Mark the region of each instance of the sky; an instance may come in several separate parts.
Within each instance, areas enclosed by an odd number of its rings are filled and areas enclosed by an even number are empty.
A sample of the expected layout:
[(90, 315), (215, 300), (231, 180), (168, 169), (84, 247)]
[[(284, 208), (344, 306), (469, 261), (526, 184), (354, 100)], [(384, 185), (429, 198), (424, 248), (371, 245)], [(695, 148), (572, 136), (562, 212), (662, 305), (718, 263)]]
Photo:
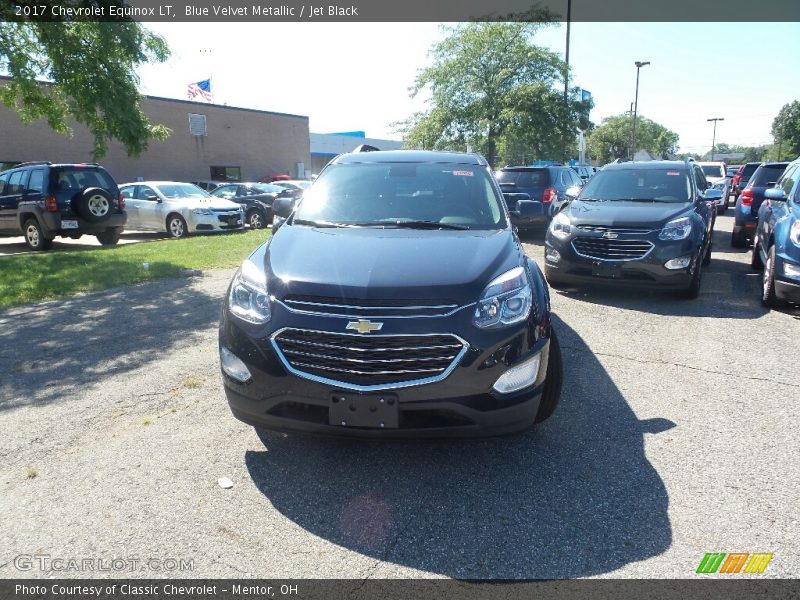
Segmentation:
[[(212, 77), (214, 103), (309, 116), (311, 131), (321, 133), (361, 130), (373, 138), (401, 139), (393, 124), (426, 107), (424, 95), (411, 99), (408, 92), (419, 69), (431, 63), (427, 51), (444, 34), (436, 23), (148, 23), (148, 27), (165, 38), (173, 54), (166, 63), (142, 66), (139, 71), (143, 94), (185, 99), (187, 84)], [(570, 51), (571, 83), (592, 92), (595, 104), (590, 120), (599, 125), (603, 118), (629, 110), (635, 95), (636, 61), (652, 62), (640, 70), (639, 113), (680, 134), (680, 151), (705, 153), (712, 144), (712, 116), (726, 119), (717, 124), (716, 141), (739, 145), (771, 144), (771, 122), (784, 104), (800, 98), (800, 71), (790, 67), (800, 54), (800, 23), (572, 23)], [(564, 55), (566, 25), (557, 24), (538, 31), (533, 42)]]

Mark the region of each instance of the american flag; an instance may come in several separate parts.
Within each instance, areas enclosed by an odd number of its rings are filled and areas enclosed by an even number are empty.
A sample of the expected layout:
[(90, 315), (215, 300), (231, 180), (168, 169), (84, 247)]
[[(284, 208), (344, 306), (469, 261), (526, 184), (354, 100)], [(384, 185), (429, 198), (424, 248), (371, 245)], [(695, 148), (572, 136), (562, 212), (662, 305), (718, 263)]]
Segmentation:
[(194, 83), (188, 84), (187, 95), (189, 99), (195, 99), (198, 95), (209, 103), (213, 103), (213, 99), (211, 85), (211, 78)]

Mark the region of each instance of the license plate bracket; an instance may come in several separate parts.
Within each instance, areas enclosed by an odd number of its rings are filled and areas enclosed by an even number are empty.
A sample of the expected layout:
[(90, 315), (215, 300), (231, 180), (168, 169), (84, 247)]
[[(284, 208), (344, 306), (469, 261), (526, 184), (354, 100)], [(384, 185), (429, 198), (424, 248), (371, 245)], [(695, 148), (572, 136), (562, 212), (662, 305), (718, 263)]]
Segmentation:
[(623, 275), (622, 270), (622, 265), (618, 263), (602, 261), (594, 261), (592, 265), (592, 275), (596, 277), (615, 279), (622, 278)]
[(340, 392), (333, 392), (330, 397), (329, 414), (329, 423), (334, 426), (382, 429), (397, 429), (399, 425), (399, 404), (397, 396), (393, 394), (359, 394)]

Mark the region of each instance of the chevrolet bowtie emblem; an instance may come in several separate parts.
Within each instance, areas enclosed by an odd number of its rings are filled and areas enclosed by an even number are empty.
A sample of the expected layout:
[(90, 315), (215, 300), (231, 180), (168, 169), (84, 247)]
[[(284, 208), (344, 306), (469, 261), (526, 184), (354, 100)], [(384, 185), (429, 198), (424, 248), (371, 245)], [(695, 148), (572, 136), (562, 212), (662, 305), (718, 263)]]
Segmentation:
[(348, 322), (346, 329), (357, 331), (358, 333), (365, 334), (380, 330), (383, 326), (383, 322), (376, 322), (374, 323), (368, 320), (360, 319), (361, 320)]
[(618, 236), (618, 234), (608, 231), (602, 235), (603, 238), (610, 239), (616, 239)]

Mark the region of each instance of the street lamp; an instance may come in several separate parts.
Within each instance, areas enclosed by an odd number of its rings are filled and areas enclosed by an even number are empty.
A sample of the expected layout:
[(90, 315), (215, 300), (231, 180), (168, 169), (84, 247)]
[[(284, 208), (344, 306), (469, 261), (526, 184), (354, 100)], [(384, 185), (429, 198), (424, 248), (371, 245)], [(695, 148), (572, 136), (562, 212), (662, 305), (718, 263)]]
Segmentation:
[(717, 121), (723, 121), (725, 118), (711, 118), (707, 119), (708, 122), (713, 121), (714, 123), (713, 129), (712, 142), (711, 160), (713, 163), (715, 156), (715, 136)]
[(651, 63), (648, 61), (636, 61), (635, 65), (637, 69), (636, 86), (632, 131), (631, 152), (631, 158), (633, 158), (635, 153), (636, 133), (636, 124), (638, 109), (638, 100), (639, 78), (639, 74), (640, 68)]

